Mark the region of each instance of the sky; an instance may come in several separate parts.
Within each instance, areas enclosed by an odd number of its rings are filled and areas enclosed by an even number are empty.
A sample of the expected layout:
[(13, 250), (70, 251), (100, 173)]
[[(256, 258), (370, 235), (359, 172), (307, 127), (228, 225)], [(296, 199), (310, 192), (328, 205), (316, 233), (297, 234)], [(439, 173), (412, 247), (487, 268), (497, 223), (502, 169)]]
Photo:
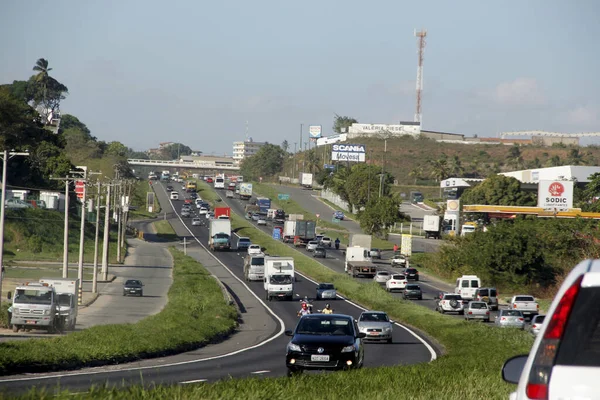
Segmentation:
[[(503, 131), (540, 130), (569, 133), (600, 132), (600, 54), (596, 40), (600, 35), (600, 1), (531, 0), (515, 2), (453, 1), (347, 0), (263, 1), (149, 0), (57, 1), (5, 0), (0, 2), (0, 84), (29, 78), (37, 58), (48, 58), (52, 76), (69, 88), (69, 95), (61, 105), (62, 112), (77, 116), (100, 141), (119, 141), (136, 150), (145, 150), (167, 141), (180, 142), (206, 154), (232, 154), (232, 142), (250, 138), (275, 144), (300, 142), (301, 123), (305, 142), (309, 125), (323, 125), (323, 135), (331, 134), (334, 114), (350, 116), (362, 123), (395, 123), (414, 120), (417, 46), (414, 30), (427, 29), (427, 42), (424, 55), (422, 115), (423, 129), (495, 138)], [(600, 137), (587, 141), (600, 145)]]

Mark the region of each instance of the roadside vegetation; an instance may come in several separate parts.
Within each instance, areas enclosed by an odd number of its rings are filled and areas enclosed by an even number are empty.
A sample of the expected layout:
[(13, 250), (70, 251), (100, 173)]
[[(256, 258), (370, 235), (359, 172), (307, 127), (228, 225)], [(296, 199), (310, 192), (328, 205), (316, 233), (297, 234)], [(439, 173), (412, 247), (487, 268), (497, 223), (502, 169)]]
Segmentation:
[(70, 369), (102, 365), (117, 364), (147, 358), (169, 355), (195, 349), (226, 336), (233, 332), (237, 325), (237, 312), (234, 306), (227, 304), (219, 285), (202, 265), (179, 251), (170, 249), (174, 259), (173, 282), (168, 293), (168, 303), (161, 312), (133, 324), (106, 325), (93, 327), (82, 331), (51, 339), (34, 339), (0, 343), (0, 375)]
[(168, 240), (176, 240), (179, 238), (170, 224), (167, 220), (160, 220), (152, 223), (156, 232), (156, 235), (160, 238)]

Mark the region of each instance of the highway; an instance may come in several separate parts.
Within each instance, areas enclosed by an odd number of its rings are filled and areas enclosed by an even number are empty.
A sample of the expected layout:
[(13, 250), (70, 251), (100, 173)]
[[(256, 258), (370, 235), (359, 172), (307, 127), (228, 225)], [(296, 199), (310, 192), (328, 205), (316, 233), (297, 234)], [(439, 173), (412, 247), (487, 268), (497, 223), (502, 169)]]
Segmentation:
[[(322, 219), (327, 219), (333, 215), (334, 210), (327, 204), (318, 199), (318, 191), (304, 189), (299, 187), (280, 185), (271, 186), (280, 193), (289, 194), (291, 200), (295, 201), (301, 208), (312, 214), (320, 214)], [(442, 243), (441, 241), (414, 236), (412, 240), (412, 251), (416, 253), (425, 252), (436, 252)], [(432, 214), (432, 212), (416, 206), (408, 202), (402, 202), (400, 210), (408, 215), (412, 218), (422, 222), (424, 215)], [(359, 223), (353, 220), (346, 219), (340, 222), (340, 226), (352, 233), (362, 233)], [(389, 241), (400, 244), (400, 235), (390, 235)]]
[[(416, 303), (432, 310), (436, 308), (435, 298), (440, 291), (445, 292), (453, 292), (455, 288), (443, 282), (435, 281), (429, 278), (421, 276), (418, 283), (422, 289), (423, 295), (423, 300), (410, 300)], [(331, 210), (328, 206), (312, 196), (308, 190), (286, 186), (281, 186), (281, 188), (291, 194), (298, 195), (293, 199), (300, 204), (311, 207), (308, 211), (315, 210), (319, 211), (315, 202)], [(345, 256), (341, 250), (327, 249), (327, 257), (324, 259), (320, 258), (316, 259), (325, 266), (336, 272), (344, 273), (344, 264)], [(393, 251), (387, 251), (382, 254), (382, 260), (373, 260), (379, 269), (386, 270), (397, 273), (401, 273), (404, 269), (396, 267), (392, 268), (389, 261), (393, 255)], [(439, 247), (444, 242), (440, 240), (419, 238), (413, 238), (413, 246), (418, 246), (430, 252)], [(233, 212), (240, 215), (244, 215), (243, 208), (247, 202), (239, 200), (238, 198), (230, 199), (224, 197), (224, 192), (217, 191), (224, 203), (231, 207)], [(262, 229), (265, 233), (272, 234), (272, 225), (264, 226), (257, 226), (255, 222), (252, 222), (257, 228)], [(289, 247), (309, 256), (312, 255), (303, 248), (296, 248), (292, 245), (288, 244)], [(365, 283), (371, 282), (372, 279), (359, 277), (358, 280)], [(490, 311), (491, 322), (498, 312), (496, 311)], [(459, 318), (465, 318), (455, 313), (451, 313), (447, 315)], [(395, 292), (391, 294), (397, 297), (401, 297), (401, 292)], [(355, 224), (352, 220), (347, 222)], [(307, 193), (305, 196), (300, 193)]]
[[(284, 329), (293, 329), (297, 321), (296, 313), (300, 307), (300, 302), (274, 301), (265, 304), (261, 299), (265, 296), (262, 282), (243, 283), (242, 270), (242, 256), (235, 251), (212, 253), (224, 269), (228, 269), (242, 285), (247, 287), (264, 307), (271, 310), (278, 325), (276, 333), (260, 343), (240, 349), (228, 340), (223, 343), (229, 352), (215, 353), (210, 346), (176, 356), (122, 365), (46, 374), (31, 374), (7, 377), (0, 380), (0, 389), (14, 393), (28, 390), (33, 386), (51, 389), (60, 383), (61, 389), (86, 390), (92, 385), (106, 384), (113, 386), (136, 384), (144, 385), (204, 382), (208, 382), (231, 377), (235, 378), (255, 376), (284, 376), (286, 372), (284, 360), (288, 338), (282, 335)], [(405, 365), (432, 361), (438, 356), (428, 343), (404, 327), (397, 325), (394, 330), (393, 344), (367, 343), (365, 351), (365, 367), (387, 366), (401, 364)], [(208, 230), (206, 226), (191, 226), (191, 218), (181, 219), (178, 214), (184, 200), (170, 201), (162, 184), (156, 187), (157, 196), (171, 223), (189, 232), (188, 238), (206, 247), (208, 240)], [(352, 303), (341, 299), (330, 302), (337, 313), (353, 315), (356, 319), (363, 310)], [(300, 275), (295, 290), (299, 296), (314, 297), (316, 283)], [(314, 309), (322, 309), (326, 301), (314, 301)], [(238, 302), (238, 306), (242, 311), (246, 306)], [(180, 185), (173, 184), (183, 194)], [(168, 205), (173, 205), (174, 212)]]

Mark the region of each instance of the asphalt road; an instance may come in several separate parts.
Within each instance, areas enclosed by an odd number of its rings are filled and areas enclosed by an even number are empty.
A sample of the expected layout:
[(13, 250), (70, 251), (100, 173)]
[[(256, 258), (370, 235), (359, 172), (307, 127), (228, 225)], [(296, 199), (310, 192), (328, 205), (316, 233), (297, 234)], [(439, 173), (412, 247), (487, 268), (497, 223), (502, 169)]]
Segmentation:
[[(266, 344), (253, 346), (226, 354), (222, 354), (205, 357), (200, 350), (197, 357), (189, 356), (194, 352), (186, 353), (187, 358), (177, 357), (170, 357), (151, 363), (135, 363), (126, 365), (40, 375), (24, 375), (4, 378), (0, 380), (0, 389), (14, 393), (28, 390), (33, 386), (54, 389), (58, 383), (62, 389), (87, 390), (93, 384), (106, 384), (110, 386), (116, 386), (142, 383), (146, 385), (182, 383), (182, 384), (252, 376), (282, 376), (286, 374), (285, 361), (285, 348), (289, 339), (281, 334), (284, 328), (292, 330), (297, 321), (296, 313), (300, 307), (299, 301), (272, 301), (267, 304), (282, 324), (279, 334), (274, 336)], [(365, 351), (365, 367), (371, 367), (402, 364), (404, 365), (431, 361), (436, 356), (431, 347), (422, 339), (404, 327), (397, 325), (394, 330), (393, 344), (367, 343)], [(191, 226), (191, 218), (182, 220), (176, 213), (167, 211), (167, 215), (174, 225), (184, 222), (189, 233), (188, 238), (206, 246), (208, 241), (208, 226)], [(241, 281), (243, 280), (242, 255), (234, 251), (213, 253), (213, 255)], [(314, 297), (317, 283), (299, 275), (295, 290), (300, 298), (305, 296)], [(357, 318), (363, 310), (358, 306), (341, 299), (330, 302), (337, 313), (350, 314)], [(265, 297), (262, 282), (251, 282), (246, 285), (260, 298)], [(157, 196), (162, 205), (170, 204), (162, 185), (163, 190), (156, 188)], [(322, 309), (326, 301), (313, 301), (314, 309)], [(180, 210), (184, 200), (171, 202), (176, 211)], [(238, 306), (243, 311), (245, 305), (238, 302)], [(181, 186), (174, 184), (181, 194)]]
[[(422, 289), (423, 295), (423, 300), (410, 300), (417, 303), (432, 310), (436, 309), (436, 303), (435, 299), (439, 292), (454, 292), (454, 287), (446, 283), (427, 277), (421, 276), (418, 283)], [(344, 263), (345, 257), (341, 249), (337, 250), (333, 249), (327, 249), (327, 257), (314, 259), (338, 273), (344, 273)], [(393, 251), (384, 251), (382, 254), (382, 260), (374, 260), (379, 269), (385, 270), (395, 273), (401, 273), (405, 269), (397, 267), (391, 267), (389, 260), (393, 257)], [(444, 242), (440, 240), (419, 238), (413, 238), (413, 246), (419, 246), (429, 252), (434, 250)], [(224, 198), (224, 193), (218, 192), (224, 203), (231, 207), (234, 213), (244, 216), (243, 208), (246, 202), (237, 198), (231, 199)], [(271, 235), (272, 233), (272, 225), (256, 227)], [(316, 198), (309, 196), (305, 196), (306, 200), (306, 204), (316, 202), (323, 204)], [(296, 248), (292, 245), (287, 245), (309, 256), (312, 254), (303, 248)], [(359, 277), (358, 280), (365, 283), (373, 281), (372, 279)], [(490, 311), (491, 320), (492, 322), (498, 313), (497, 311)], [(457, 318), (464, 318), (463, 316), (455, 313), (449, 313), (448, 316), (453, 316)], [(391, 294), (397, 297), (401, 297), (401, 292), (395, 292)], [(296, 191), (303, 191), (303, 189), (295, 188), (290, 188)], [(283, 186), (285, 189), (290, 187)]]
[[(279, 185), (272, 185), (279, 193), (289, 194), (291, 200), (295, 201), (298, 205), (308, 212), (314, 214), (320, 214), (321, 218), (326, 219), (330, 216), (332, 216), (334, 211), (330, 206), (318, 199), (319, 193), (315, 191), (293, 186)], [(413, 236), (412, 242), (412, 251), (416, 253), (429, 252), (436, 252), (443, 241)], [(432, 214), (433, 212), (414, 205), (409, 202), (404, 202), (401, 206), (401, 211), (407, 214), (412, 218), (419, 221), (423, 220), (424, 215)], [(340, 222), (340, 226), (346, 229), (351, 233), (363, 233), (358, 222), (352, 220), (346, 219)], [(401, 239), (400, 235), (390, 235), (388, 240), (400, 245)]]

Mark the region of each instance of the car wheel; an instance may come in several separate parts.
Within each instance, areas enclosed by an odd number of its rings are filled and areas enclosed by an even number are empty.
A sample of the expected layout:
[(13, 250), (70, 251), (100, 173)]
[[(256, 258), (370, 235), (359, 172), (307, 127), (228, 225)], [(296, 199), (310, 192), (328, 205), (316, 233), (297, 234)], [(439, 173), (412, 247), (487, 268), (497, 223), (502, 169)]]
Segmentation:
[(19, 327), (17, 325), (13, 325), (12, 328), (13, 332), (15, 332), (15, 333), (19, 331)]
[(418, 300), (423, 300), (422, 296), (420, 296), (419, 295)]
[(301, 369), (297, 369), (289, 368), (287, 370), (287, 375), (288, 377), (292, 377), (296, 376), (301, 375), (303, 371)]
[(393, 339), (391, 338), (387, 340), (388, 345), (389, 344), (392, 344), (393, 343)]

